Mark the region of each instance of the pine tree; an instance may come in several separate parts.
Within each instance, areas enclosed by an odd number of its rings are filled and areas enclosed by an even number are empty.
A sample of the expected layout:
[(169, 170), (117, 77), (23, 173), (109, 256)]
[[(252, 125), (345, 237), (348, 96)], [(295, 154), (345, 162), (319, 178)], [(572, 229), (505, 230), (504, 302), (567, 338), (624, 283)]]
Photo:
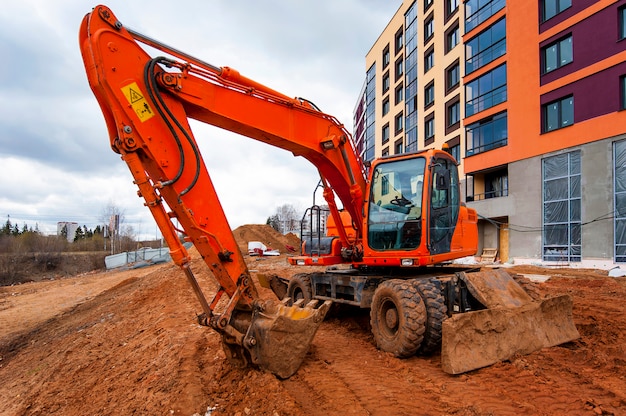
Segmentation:
[(73, 241), (76, 242), (85, 238), (85, 235), (83, 231), (83, 228), (79, 227), (77, 227)]
[(1, 234), (4, 235), (11, 235), (12, 225), (10, 221), (10, 218), (8, 217), (6, 222), (4, 226), (2, 228)]

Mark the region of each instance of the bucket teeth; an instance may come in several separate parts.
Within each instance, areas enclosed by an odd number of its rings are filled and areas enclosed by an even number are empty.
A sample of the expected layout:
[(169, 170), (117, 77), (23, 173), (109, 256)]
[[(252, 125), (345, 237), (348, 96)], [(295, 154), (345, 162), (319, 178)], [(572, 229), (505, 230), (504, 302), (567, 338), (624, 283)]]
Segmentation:
[(291, 307), (282, 302), (269, 301), (254, 309), (250, 326), (245, 340), (254, 340), (254, 342), (246, 342), (245, 346), (250, 354), (253, 363), (281, 378), (287, 378), (294, 374), (300, 366), (309, 348), (311, 342), (316, 332), (331, 306), (332, 301), (326, 301), (317, 308), (318, 300), (312, 300), (305, 307), (301, 307), (302, 301), (297, 302)]

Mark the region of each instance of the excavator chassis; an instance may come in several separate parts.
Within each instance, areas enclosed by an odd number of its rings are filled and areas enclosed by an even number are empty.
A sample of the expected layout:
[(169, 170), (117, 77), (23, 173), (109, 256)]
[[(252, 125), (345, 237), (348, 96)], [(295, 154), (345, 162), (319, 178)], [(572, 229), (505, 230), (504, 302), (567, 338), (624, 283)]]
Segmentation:
[(365, 274), (354, 269), (330, 270), (324, 272), (297, 275), (289, 282), (276, 276), (262, 276), (261, 284), (272, 289), (278, 296), (288, 300), (292, 297), (298, 297), (304, 301), (316, 299), (351, 305), (370, 309), (372, 331), (377, 347), (402, 358), (416, 354), (427, 354), (441, 348), (442, 370), (450, 374), (458, 374), (484, 367), (544, 348), (572, 341), (578, 338), (579, 334), (573, 322), (571, 298), (566, 295), (538, 300), (532, 299), (520, 285), (504, 270), (472, 271), (456, 271), (443, 267), (440, 273), (424, 275), (389, 275), (370, 273)]

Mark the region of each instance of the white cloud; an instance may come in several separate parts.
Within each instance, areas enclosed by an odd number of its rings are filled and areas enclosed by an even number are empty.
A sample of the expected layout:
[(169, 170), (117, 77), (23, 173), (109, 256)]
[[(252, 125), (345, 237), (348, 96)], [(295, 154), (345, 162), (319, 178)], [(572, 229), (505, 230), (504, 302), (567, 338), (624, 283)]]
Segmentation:
[[(100, 222), (103, 210), (110, 201), (123, 209), (127, 220), (137, 232), (154, 235), (154, 222), (140, 200), (124, 163), (110, 150), (108, 134), (97, 102), (89, 89), (78, 45), (78, 30), (82, 18), (95, 5), (79, 0), (24, 0), (5, 4), (0, 9), (0, 49), (6, 61), (0, 68), (0, 163), (3, 173), (0, 183), (0, 218), (8, 215), (17, 223), (39, 224), (44, 231), (55, 232), (57, 221), (74, 221), (92, 227)], [(181, 5), (161, 0), (109, 0), (108, 4), (122, 23), (217, 66), (231, 66), (247, 76), (287, 95), (305, 97), (352, 129), (352, 112), (365, 75), (364, 57), (398, 6), (385, 1), (367, 0), (325, 0), (302, 2), (239, 0), (190, 0)], [(292, 154), (224, 131), (194, 124), (194, 129), (209, 171), (231, 226), (263, 222), (281, 205), (287, 203), (303, 208), (311, 204), (313, 191), (319, 179), (316, 168), (302, 158), (294, 158)]]

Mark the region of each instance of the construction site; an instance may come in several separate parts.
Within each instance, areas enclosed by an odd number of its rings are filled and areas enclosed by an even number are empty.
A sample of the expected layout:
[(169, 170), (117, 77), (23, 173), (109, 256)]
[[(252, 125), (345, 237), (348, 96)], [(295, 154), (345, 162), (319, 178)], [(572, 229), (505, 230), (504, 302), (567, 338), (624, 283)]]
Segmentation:
[[(506, 268), (508, 272), (531, 277), (528, 288), (540, 297), (568, 294), (573, 298), (573, 320), (581, 336), (578, 340), (513, 358), (488, 367), (458, 375), (442, 372), (439, 354), (399, 359), (376, 348), (371, 337), (368, 313), (354, 308), (343, 308), (331, 311), (320, 327), (298, 372), (284, 381), (260, 369), (235, 367), (226, 360), (219, 334), (197, 324), (196, 316), (201, 310), (180, 269), (171, 263), (130, 270), (88, 273), (64, 278), (33, 276), (34, 282), (0, 288), (0, 413), (4, 415), (154, 414), (167, 415), (393, 415), (626, 415), (626, 329), (626, 279), (609, 277), (606, 271), (515, 266)], [(249, 225), (234, 230), (239, 244), (244, 249), (249, 241), (261, 241), (283, 253), (274, 257), (245, 256), (252, 276), (275, 273), (287, 277), (302, 270), (288, 265), (284, 245), (294, 245), (293, 236), (281, 236), (266, 225)], [(191, 251), (198, 280), (208, 295), (215, 292), (218, 287), (195, 250)], [(275, 297), (268, 289), (260, 289), (262, 298)]]
[[(106, 271), (99, 266), (82, 273), (44, 262), (46, 270), (0, 288), (0, 413), (10, 415), (84, 414), (257, 415), (626, 415), (626, 306), (626, 279), (620, 266), (618, 224), (613, 240), (588, 238), (586, 245), (614, 244), (615, 258), (586, 270), (580, 253), (596, 253), (580, 243), (581, 227), (609, 217), (581, 223), (579, 151), (544, 163), (545, 177), (526, 180), (546, 201), (541, 228), (524, 228), (543, 235), (541, 262), (512, 261), (506, 244), (486, 237), (484, 209), (463, 188), (457, 140), (417, 149), (408, 144), (376, 157), (373, 147), (364, 150), (337, 117), (325, 113), (310, 100), (283, 94), (228, 67), (216, 66), (125, 26), (107, 6), (99, 5), (84, 16), (79, 29), (79, 46), (89, 85), (104, 117), (111, 149), (126, 163), (140, 198), (154, 220), (167, 250), (143, 248), (105, 258)], [(296, 233), (280, 234), (269, 225), (247, 225), (232, 229), (191, 128), (190, 119), (284, 150), (311, 163), (318, 170), (322, 201), (307, 208)], [(16, 276), (21, 264), (4, 255), (5, 270)], [(507, 237), (508, 219), (489, 223)], [(530, 241), (519, 241), (511, 247), (528, 249), (538, 259)], [(58, 262), (79, 262), (73, 256), (58, 256)], [(401, 29), (396, 36), (396, 52), (404, 39)], [(402, 114), (396, 116), (396, 130), (402, 125)], [(492, 190), (487, 199), (505, 196)], [(382, 60), (388, 64), (389, 44)], [(434, 114), (424, 123), (434, 125)]]

